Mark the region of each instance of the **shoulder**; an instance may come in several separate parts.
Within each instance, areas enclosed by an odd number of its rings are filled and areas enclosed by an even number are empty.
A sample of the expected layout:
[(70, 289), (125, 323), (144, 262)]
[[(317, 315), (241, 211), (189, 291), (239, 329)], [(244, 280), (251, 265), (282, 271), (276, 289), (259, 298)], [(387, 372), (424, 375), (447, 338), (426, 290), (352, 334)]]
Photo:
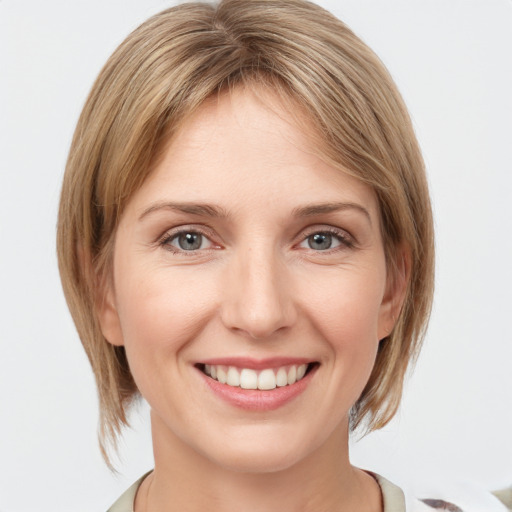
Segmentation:
[(131, 485), (120, 497), (106, 512), (133, 512), (134, 503), (136, 494), (143, 480), (148, 476), (150, 472), (148, 472)]
[(460, 482), (453, 482), (436, 486), (425, 487), (423, 491), (416, 491), (415, 495), (420, 502), (428, 507), (430, 507), (423, 510), (433, 512), (433, 510), (453, 512), (510, 512), (511, 510), (507, 505), (505, 500), (501, 499), (498, 493), (493, 493), (474, 483)]
[(438, 485), (432, 484), (421, 486), (415, 486), (414, 490), (408, 489), (402, 490), (382, 476), (372, 473), (381, 487), (384, 507), (384, 512), (506, 512), (512, 512), (512, 488), (499, 491), (492, 493), (473, 484), (459, 483), (442, 484)]

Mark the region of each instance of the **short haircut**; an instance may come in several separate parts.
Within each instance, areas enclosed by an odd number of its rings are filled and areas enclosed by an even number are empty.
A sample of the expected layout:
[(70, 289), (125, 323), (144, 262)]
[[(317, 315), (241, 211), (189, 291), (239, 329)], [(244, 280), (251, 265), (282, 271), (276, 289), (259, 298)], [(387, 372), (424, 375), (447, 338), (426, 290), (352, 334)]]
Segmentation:
[(351, 412), (351, 429), (361, 426), (367, 431), (378, 429), (390, 421), (399, 407), (405, 375), (419, 353), (431, 308), (434, 277), (433, 222), (424, 165), (408, 112), (393, 81), (381, 61), (346, 25), (322, 8), (303, 0), (223, 0), (217, 5), (202, 3), (183, 4), (154, 15), (129, 35), (108, 60), (94, 84), (79, 119), (69, 153), (60, 202), (57, 239), (60, 275), (69, 307), (97, 381), (100, 409), (100, 446), (108, 463), (106, 448), (115, 442), (127, 420), (128, 406), (138, 394), (123, 347), (112, 346), (102, 335), (97, 315), (98, 285), (110, 276), (115, 232), (126, 204), (147, 178), (155, 161), (172, 134), (206, 99), (237, 87), (265, 87), (306, 115), (318, 135), (318, 153), (324, 160), (369, 185), (376, 195), (381, 215), (381, 226), (388, 271), (397, 272), (400, 249), (407, 248), (410, 270), (404, 303), (391, 334), (380, 342), (376, 362), (368, 383)]

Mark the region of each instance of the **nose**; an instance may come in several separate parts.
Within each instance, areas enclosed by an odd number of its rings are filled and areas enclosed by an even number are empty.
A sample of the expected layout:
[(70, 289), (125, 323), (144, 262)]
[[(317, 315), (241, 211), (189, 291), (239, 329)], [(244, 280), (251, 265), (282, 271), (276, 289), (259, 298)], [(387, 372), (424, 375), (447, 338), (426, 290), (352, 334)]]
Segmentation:
[(224, 284), (221, 311), (222, 321), (227, 328), (237, 331), (253, 339), (266, 339), (289, 328), (295, 323), (297, 316), (293, 290), (293, 283), (285, 264), (269, 248), (265, 251), (258, 251), (254, 249), (248, 249), (231, 261), (227, 271), (228, 275)]

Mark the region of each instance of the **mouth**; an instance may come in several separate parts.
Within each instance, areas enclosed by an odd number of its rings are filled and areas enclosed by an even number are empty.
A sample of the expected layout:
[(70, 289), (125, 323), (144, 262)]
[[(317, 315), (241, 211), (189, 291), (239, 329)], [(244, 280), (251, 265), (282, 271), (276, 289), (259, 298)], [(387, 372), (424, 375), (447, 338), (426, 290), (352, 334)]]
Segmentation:
[(196, 367), (204, 374), (211, 379), (224, 385), (245, 390), (253, 390), (268, 391), (295, 385), (320, 365), (316, 362), (292, 364), (256, 369), (223, 364), (197, 364)]

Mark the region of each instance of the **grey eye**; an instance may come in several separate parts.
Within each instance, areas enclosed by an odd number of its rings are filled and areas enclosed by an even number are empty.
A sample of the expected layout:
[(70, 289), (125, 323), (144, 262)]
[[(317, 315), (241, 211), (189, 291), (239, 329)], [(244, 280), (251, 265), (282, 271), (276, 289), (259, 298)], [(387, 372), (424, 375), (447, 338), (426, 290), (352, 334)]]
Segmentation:
[(327, 250), (331, 248), (333, 243), (333, 235), (326, 233), (317, 233), (312, 235), (307, 238), (308, 242), (308, 246), (312, 249), (317, 250)]
[(203, 236), (199, 233), (190, 232), (186, 233), (183, 233), (177, 236), (175, 240), (179, 248), (185, 251), (191, 251), (196, 250), (201, 248), (203, 244)]

